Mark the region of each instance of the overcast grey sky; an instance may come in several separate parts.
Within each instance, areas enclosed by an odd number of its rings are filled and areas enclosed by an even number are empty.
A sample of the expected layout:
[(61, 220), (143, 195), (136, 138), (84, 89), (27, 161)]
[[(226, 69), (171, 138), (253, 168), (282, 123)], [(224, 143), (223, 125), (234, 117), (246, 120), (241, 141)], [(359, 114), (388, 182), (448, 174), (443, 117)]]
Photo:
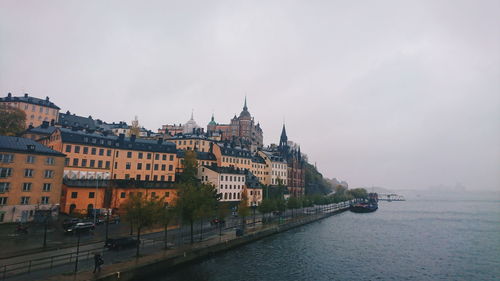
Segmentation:
[(387, 187), (424, 189), (436, 184), (453, 185), (460, 183), (471, 189), (500, 189), (500, 1), (156, 1), (4, 1), (0, 1), (0, 93), (4, 97), (9, 91), (18, 96), (25, 92), (41, 97), (49, 96), (60, 108), (82, 115), (90, 115), (107, 121), (132, 120), (137, 114), (141, 124), (154, 131), (163, 124), (187, 122), (193, 108), (196, 122), (205, 127), (213, 111), (217, 122), (226, 123), (235, 113), (239, 114), (246, 93), (250, 112), (263, 127), (265, 143), (277, 142), (284, 119), (290, 139), (302, 145), (302, 149), (326, 176), (347, 180), (353, 186), (375, 185)]

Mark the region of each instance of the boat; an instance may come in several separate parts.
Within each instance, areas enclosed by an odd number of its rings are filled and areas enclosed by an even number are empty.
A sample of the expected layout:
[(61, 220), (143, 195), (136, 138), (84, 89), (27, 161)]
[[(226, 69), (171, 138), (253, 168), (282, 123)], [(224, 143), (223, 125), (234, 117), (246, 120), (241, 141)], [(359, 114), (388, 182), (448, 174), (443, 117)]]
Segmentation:
[(368, 199), (354, 204), (351, 204), (349, 208), (351, 212), (360, 213), (367, 213), (376, 211), (378, 208), (378, 194), (376, 193), (369, 193), (368, 195)]

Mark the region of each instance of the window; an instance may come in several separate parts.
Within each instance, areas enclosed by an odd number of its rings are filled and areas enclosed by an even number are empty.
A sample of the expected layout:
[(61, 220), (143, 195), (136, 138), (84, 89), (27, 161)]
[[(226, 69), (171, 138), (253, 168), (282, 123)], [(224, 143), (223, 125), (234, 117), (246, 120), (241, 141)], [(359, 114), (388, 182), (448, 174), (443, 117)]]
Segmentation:
[(75, 146), (74, 151), (76, 153), (80, 153), (80, 146)]
[(174, 156), (172, 155), (170, 155), (170, 161), (173, 161), (174, 160)]
[(55, 159), (52, 157), (47, 157), (46, 160), (45, 164), (46, 163), (48, 165), (54, 165), (55, 163)]
[(74, 199), (78, 197), (78, 192), (72, 192), (71, 194), (71, 198)]
[(9, 191), (10, 187), (10, 183), (8, 182), (0, 182), (0, 193), (4, 193)]
[(126, 168), (127, 170), (131, 169), (131, 163), (130, 162), (126, 162)]
[(154, 175), (153, 178), (154, 181), (157, 181), (158, 180), (158, 176), (156, 175)]
[(100, 148), (102, 149), (99, 149), (99, 155), (103, 156), (104, 154), (104, 149)]
[(169, 171), (172, 171), (173, 169), (173, 165), (169, 165)]
[(88, 154), (88, 147), (83, 147), (83, 154)]
[(12, 175), (12, 168), (0, 168), (0, 178), (4, 178), (8, 177)]
[(127, 152), (127, 158), (132, 158), (132, 152), (128, 151), (130, 152)]
[(221, 176), (221, 181), (225, 180), (224, 179), (224, 176), (222, 174)]
[(0, 197), (0, 205), (6, 205), (7, 203), (7, 197)]
[(156, 192), (151, 192), (151, 197), (156, 197)]
[(12, 154), (0, 154), (0, 162), (3, 163), (9, 163), (13, 162), (14, 155)]
[(89, 192), (89, 197), (87, 198), (95, 198), (95, 192)]
[(115, 162), (114, 165), (114, 169), (117, 169), (118, 163), (119, 162)]
[(159, 169), (159, 165), (158, 164), (154, 164), (154, 169), (155, 171)]
[(109, 169), (110, 167), (110, 161), (106, 161), (105, 166), (106, 169)]
[(138, 156), (139, 159), (143, 159), (143, 154), (144, 153), (140, 152), (139, 151)]
[(155, 154), (155, 160), (159, 160), (160, 158), (160, 154)]
[(51, 183), (45, 183), (44, 182), (42, 191), (45, 192), (49, 192), (51, 189)]
[(168, 181), (171, 182), (172, 180), (172, 176), (170, 174), (168, 177)]
[(152, 155), (151, 153), (147, 153), (147, 159), (151, 159)]
[(165, 197), (169, 197), (170, 196), (170, 192), (165, 192)]
[(41, 199), (41, 204), (49, 204), (49, 197), (45, 196), (42, 196)]
[(52, 178), (54, 174), (54, 171), (52, 170), (45, 170), (44, 176), (46, 177), (44, 178)]
[(142, 169), (142, 163), (137, 163), (137, 169), (140, 170)]
[(23, 205), (28, 205), (29, 203), (29, 201), (30, 197), (23, 197), (25, 196), (21, 197), (20, 204)]
[(31, 155), (28, 155), (26, 159), (26, 163), (33, 164), (35, 161), (35, 156)]
[(111, 156), (111, 151), (109, 148), (107, 151), (107, 156)]
[(166, 165), (164, 164), (162, 164), (161, 169), (163, 171), (167, 170), (166, 169)]
[(23, 183), (22, 191), (24, 192), (28, 192), (31, 191), (32, 183)]
[(125, 179), (128, 180), (130, 179), (130, 175), (129, 174), (125, 174)]
[(73, 166), (78, 166), (79, 160), (78, 158), (74, 158), (73, 161)]
[(121, 192), (120, 194), (120, 198), (126, 198), (126, 192)]
[(82, 167), (86, 167), (87, 163), (87, 159), (82, 159), (81, 165)]
[(162, 160), (167, 160), (167, 155), (165, 154), (162, 155)]
[(102, 168), (103, 164), (103, 162), (104, 161), (100, 160), (98, 162), (98, 168)]
[(25, 177), (33, 177), (34, 171), (33, 169), (25, 169), (24, 174)]
[[(115, 156), (116, 157), (120, 156), (119, 155), (119, 151), (116, 151)], [(118, 144), (118, 143), (117, 142), (117, 144)]]
[(145, 180), (148, 181), (150, 180), (150, 176), (148, 175), (147, 174)]
[(163, 175), (161, 175), (160, 180), (163, 181), (165, 180), (165, 176)]
[(71, 152), (71, 145), (66, 145), (66, 150), (64, 151), (68, 152)]
[(90, 160), (90, 166), (92, 169), (95, 165), (95, 160)]
[(151, 170), (151, 164), (147, 163), (149, 164), (146, 164), (146, 170)]
[(96, 153), (97, 149), (94, 147), (91, 148), (91, 153), (92, 155), (96, 155)]
[(136, 180), (141, 180), (141, 175), (139, 174), (137, 175), (136, 176)]

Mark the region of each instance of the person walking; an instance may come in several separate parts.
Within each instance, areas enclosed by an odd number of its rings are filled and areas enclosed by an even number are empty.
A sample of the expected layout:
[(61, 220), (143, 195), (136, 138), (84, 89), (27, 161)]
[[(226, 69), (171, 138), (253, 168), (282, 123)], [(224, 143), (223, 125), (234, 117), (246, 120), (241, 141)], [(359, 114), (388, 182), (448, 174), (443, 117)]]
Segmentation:
[(94, 256), (94, 265), (95, 265), (93, 273), (100, 272), (101, 270), (101, 266), (104, 262), (100, 253), (95, 253)]

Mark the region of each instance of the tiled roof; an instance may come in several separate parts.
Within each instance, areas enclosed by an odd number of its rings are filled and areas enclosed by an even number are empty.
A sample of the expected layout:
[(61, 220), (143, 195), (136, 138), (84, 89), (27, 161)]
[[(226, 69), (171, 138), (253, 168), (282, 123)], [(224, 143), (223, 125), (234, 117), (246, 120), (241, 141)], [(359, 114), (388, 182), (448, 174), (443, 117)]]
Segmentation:
[(245, 174), (248, 172), (244, 169), (239, 169), (231, 167), (210, 166), (208, 166), (204, 165), (203, 167), (207, 168), (218, 173), (231, 174)]
[(65, 156), (65, 155), (57, 151), (51, 149), (37, 142), (30, 139), (17, 137), (4, 136), (0, 136), (0, 151), (20, 152), (36, 154), (42, 154), (58, 156)]
[(95, 130), (96, 128), (96, 121), (90, 117), (86, 117), (74, 115), (75, 114), (65, 113), (60, 113), (59, 116), (58, 124), (64, 127), (80, 127), (88, 129)]
[[(217, 160), (214, 154), (209, 152), (204, 152), (196, 151), (196, 158), (199, 160), (208, 160), (215, 161)], [(185, 154), (185, 151), (183, 150), (177, 150), (177, 157), (180, 158), (184, 158)]]
[(61, 109), (53, 103), (49, 101), (49, 98), (43, 99), (38, 98), (29, 96), (28, 94), (23, 95), (25, 96), (13, 97), (10, 92), (7, 97), (1, 98), (0, 97), (0, 102), (23, 102), (36, 105), (48, 107), (56, 109)]
[(242, 149), (228, 147), (220, 146), (222, 155), (235, 157), (248, 158), (252, 158), (252, 155), (250, 151)]

